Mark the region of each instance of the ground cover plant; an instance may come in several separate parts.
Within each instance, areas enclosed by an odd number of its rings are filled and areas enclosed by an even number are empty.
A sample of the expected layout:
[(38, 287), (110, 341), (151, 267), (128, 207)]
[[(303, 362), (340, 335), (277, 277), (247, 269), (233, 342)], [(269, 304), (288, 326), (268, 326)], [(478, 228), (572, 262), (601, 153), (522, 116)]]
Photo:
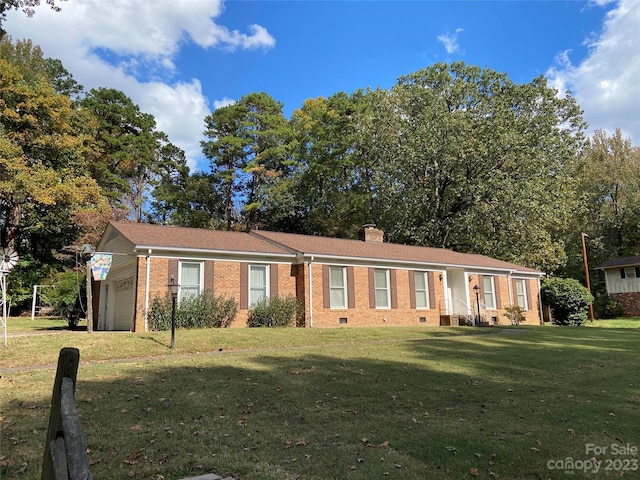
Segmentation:
[[(595, 456), (590, 450), (606, 447), (597, 478), (637, 477), (640, 415), (640, 387), (636, 367), (640, 358), (640, 319), (596, 322), (588, 328), (533, 327), (325, 329), (215, 329), (193, 332), (224, 348), (195, 351), (196, 340), (179, 331), (176, 351), (169, 355), (165, 333), (96, 335), (76, 332), (9, 338), (9, 347), (1, 351), (2, 380), (0, 478), (38, 479), (54, 372), (54, 368), (13, 369), (12, 354), (20, 349), (33, 350), (55, 340), (82, 350), (76, 397), (84, 427), (94, 479), (174, 479), (210, 472), (248, 479), (500, 478), (507, 479), (594, 478), (593, 473), (575, 469), (571, 475), (558, 468), (565, 459), (586, 460)], [(117, 362), (101, 358), (95, 350), (108, 350), (112, 357), (131, 357)], [(138, 356), (131, 345), (120, 351), (118, 343), (139, 343)]]

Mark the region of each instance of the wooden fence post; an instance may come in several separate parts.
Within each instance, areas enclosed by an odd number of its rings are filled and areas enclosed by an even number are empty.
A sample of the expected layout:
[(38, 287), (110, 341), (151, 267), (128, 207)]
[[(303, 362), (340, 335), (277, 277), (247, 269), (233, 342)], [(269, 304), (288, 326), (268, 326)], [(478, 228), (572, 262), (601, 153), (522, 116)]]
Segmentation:
[(82, 478), (91, 478), (88, 467), (82, 427), (76, 412), (74, 394), (80, 355), (78, 349), (67, 347), (60, 351), (52, 395), (51, 410), (47, 435), (44, 447), (43, 466), (41, 480), (56, 480), (56, 471), (64, 471), (64, 475), (67, 476), (67, 469), (72, 475), (71, 479)]

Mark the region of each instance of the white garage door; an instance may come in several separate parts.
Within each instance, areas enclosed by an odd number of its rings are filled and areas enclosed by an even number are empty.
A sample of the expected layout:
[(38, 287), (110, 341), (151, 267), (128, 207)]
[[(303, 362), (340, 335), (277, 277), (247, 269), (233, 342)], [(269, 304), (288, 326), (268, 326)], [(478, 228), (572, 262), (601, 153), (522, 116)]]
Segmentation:
[(131, 277), (126, 279), (115, 281), (115, 288), (114, 309), (113, 330), (131, 330), (133, 322), (135, 298), (134, 279), (135, 278)]

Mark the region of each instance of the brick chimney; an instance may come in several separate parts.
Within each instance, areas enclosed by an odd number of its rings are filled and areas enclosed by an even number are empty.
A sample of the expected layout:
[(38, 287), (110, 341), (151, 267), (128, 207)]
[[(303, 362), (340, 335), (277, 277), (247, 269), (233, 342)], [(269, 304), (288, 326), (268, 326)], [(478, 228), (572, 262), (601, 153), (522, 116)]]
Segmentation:
[(384, 240), (384, 231), (375, 228), (375, 224), (365, 224), (359, 233), (359, 237), (361, 241), (368, 242), (375, 242), (382, 243)]

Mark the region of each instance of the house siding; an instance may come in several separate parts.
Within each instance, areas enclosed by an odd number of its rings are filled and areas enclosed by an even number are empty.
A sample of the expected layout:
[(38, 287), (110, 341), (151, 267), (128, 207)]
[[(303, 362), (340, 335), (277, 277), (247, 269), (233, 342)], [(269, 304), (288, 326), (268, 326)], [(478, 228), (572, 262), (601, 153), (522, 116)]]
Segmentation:
[[(370, 267), (354, 266), (347, 267), (353, 270), (353, 290), (349, 289), (349, 303), (354, 308), (338, 309), (332, 309), (325, 306), (324, 297), (324, 285), (321, 264), (313, 264), (313, 289), (312, 293), (313, 301), (312, 315), (313, 327), (385, 326), (438, 326), (440, 322), (440, 312), (438, 306), (444, 303), (444, 292), (443, 283), (439, 280), (437, 275), (429, 276), (436, 278), (428, 285), (433, 291), (434, 302), (430, 305), (431, 309), (418, 309), (412, 308), (409, 269), (390, 269), (390, 285), (392, 300), (391, 308), (375, 308), (370, 302), (371, 291), (370, 274)], [(340, 323), (340, 318), (347, 318), (347, 323)], [(426, 322), (420, 322), (420, 317), (425, 317)]]
[[(611, 298), (618, 302), (622, 307), (625, 315), (633, 316), (640, 315), (640, 256), (633, 257), (624, 257), (611, 259), (597, 268), (604, 270), (607, 293)], [(624, 276), (620, 273), (624, 270)]]
[[(318, 254), (303, 253), (300, 245), (283, 244), (281, 253), (274, 250), (279, 238), (268, 244), (256, 244), (255, 235), (218, 231), (227, 243), (219, 250), (207, 250), (209, 243), (193, 244), (190, 250), (172, 246), (172, 235), (182, 240), (201, 235), (209, 239), (212, 232), (184, 231), (176, 227), (137, 226), (137, 245), (110, 225), (99, 245), (99, 251), (116, 253), (108, 278), (100, 283), (99, 329), (125, 328), (138, 332), (145, 331), (146, 308), (157, 297), (167, 298), (169, 294), (167, 286), (172, 275), (179, 282), (180, 261), (202, 262), (202, 291), (235, 299), (240, 309), (231, 327), (245, 327), (248, 314), (248, 268), (250, 264), (269, 265), (269, 288), (271, 296), (295, 296), (304, 310), (304, 317), (298, 322), (298, 326), (315, 327), (388, 326), (439, 326), (442, 315), (448, 314), (452, 297), (465, 302), (471, 312), (476, 306), (473, 285), (483, 287), (482, 276), (493, 276), (496, 308), (484, 311), (487, 316), (497, 318), (499, 323), (507, 323), (505, 308), (515, 303), (515, 289), (511, 288), (513, 278), (526, 279), (528, 307), (524, 314), (528, 322), (539, 323), (539, 272), (513, 266), (521, 276), (506, 275), (504, 265), (492, 259), (469, 257), (477, 267), (453, 265), (420, 257), (425, 250), (389, 244), (390, 254), (383, 242), (363, 242), (363, 248), (372, 249), (364, 255), (360, 252), (357, 240), (331, 240), (331, 251), (322, 253), (322, 245), (315, 245)], [(346, 268), (347, 309), (331, 309), (328, 300), (328, 266), (338, 265)], [(376, 308), (372, 274), (376, 269), (389, 270), (389, 308)], [(414, 277), (416, 271), (427, 271), (429, 309), (416, 309)], [(148, 237), (140, 234), (142, 230), (154, 234)], [(316, 242), (318, 237), (308, 237), (309, 242)], [(126, 297), (128, 303), (125, 309), (122, 301)], [(239, 245), (246, 249), (233, 249)], [(452, 254), (454, 261), (459, 254)]]
[[(507, 316), (507, 312), (506, 308), (512, 305), (516, 305), (516, 293), (514, 285), (515, 278), (507, 275), (493, 275), (494, 281), (496, 308), (490, 309), (486, 309), (484, 312), (489, 321), (495, 320), (499, 324), (509, 324), (510, 320)], [(535, 324), (541, 323), (540, 315), (539, 294), (538, 281), (531, 279), (526, 279), (525, 284), (527, 299), (527, 310), (523, 311), (524, 321), (528, 323)], [(481, 303), (483, 300), (482, 275), (470, 274), (469, 279), (470, 305), (475, 314), (477, 306), (473, 286), (477, 285), (481, 286), (479, 295)]]
[[(316, 327), (383, 326), (438, 326), (445, 301), (445, 291), (440, 271), (428, 271), (429, 309), (415, 309), (414, 300), (413, 269), (390, 269), (390, 292), (393, 299), (390, 308), (375, 308), (371, 303), (371, 267), (348, 266), (349, 279), (348, 298), (348, 309), (331, 309), (325, 302), (326, 294), (323, 270), (328, 264), (312, 263), (312, 310), (309, 312), (309, 263), (293, 264), (282, 264), (270, 263), (271, 281), (276, 283), (277, 296), (283, 297), (291, 295), (296, 297), (305, 311), (305, 316), (299, 326)], [(245, 327), (249, 311), (241, 301), (246, 285), (242, 285), (241, 270), (253, 262), (218, 260), (206, 260), (204, 291), (235, 299), (240, 309), (231, 327)], [(178, 275), (171, 266), (178, 265), (179, 258), (167, 258), (149, 257), (150, 272), (149, 277), (149, 304), (157, 296), (168, 295), (167, 284), (171, 275)], [(496, 317), (499, 323), (506, 323), (505, 308), (515, 301), (515, 291), (509, 288), (509, 276), (494, 275), (494, 283), (496, 290), (496, 309), (487, 309), (485, 313), (489, 319)], [(147, 261), (146, 257), (137, 257), (137, 282), (133, 331), (145, 331), (145, 288)], [(524, 313), (527, 322), (539, 323), (537, 281), (530, 280), (526, 282), (529, 307)], [(470, 292), (473, 297), (473, 286), (481, 281), (480, 275), (468, 274)], [(470, 306), (475, 310), (475, 298), (471, 298)], [(340, 323), (340, 318), (347, 318), (347, 323)], [(273, 282), (270, 289), (275, 290)]]
[[(244, 289), (241, 286), (241, 268), (257, 262), (247, 262), (216, 260), (205, 260), (205, 269), (203, 290), (217, 296), (221, 295), (235, 299), (239, 307), (237, 316), (231, 326), (236, 327), (246, 326), (248, 314), (247, 308), (240, 308), (240, 301)], [(150, 257), (149, 294), (149, 305), (155, 297), (169, 295), (167, 285), (172, 274), (176, 279), (178, 262), (183, 258), (168, 258)], [(296, 276), (297, 268), (292, 268), (291, 264), (280, 264), (270, 263), (271, 279), (270, 290), (275, 291), (278, 296), (297, 296), (297, 286), (298, 282)], [(133, 331), (144, 331), (145, 325), (146, 266), (147, 262), (146, 257), (139, 257), (137, 278), (135, 320), (133, 324)]]

